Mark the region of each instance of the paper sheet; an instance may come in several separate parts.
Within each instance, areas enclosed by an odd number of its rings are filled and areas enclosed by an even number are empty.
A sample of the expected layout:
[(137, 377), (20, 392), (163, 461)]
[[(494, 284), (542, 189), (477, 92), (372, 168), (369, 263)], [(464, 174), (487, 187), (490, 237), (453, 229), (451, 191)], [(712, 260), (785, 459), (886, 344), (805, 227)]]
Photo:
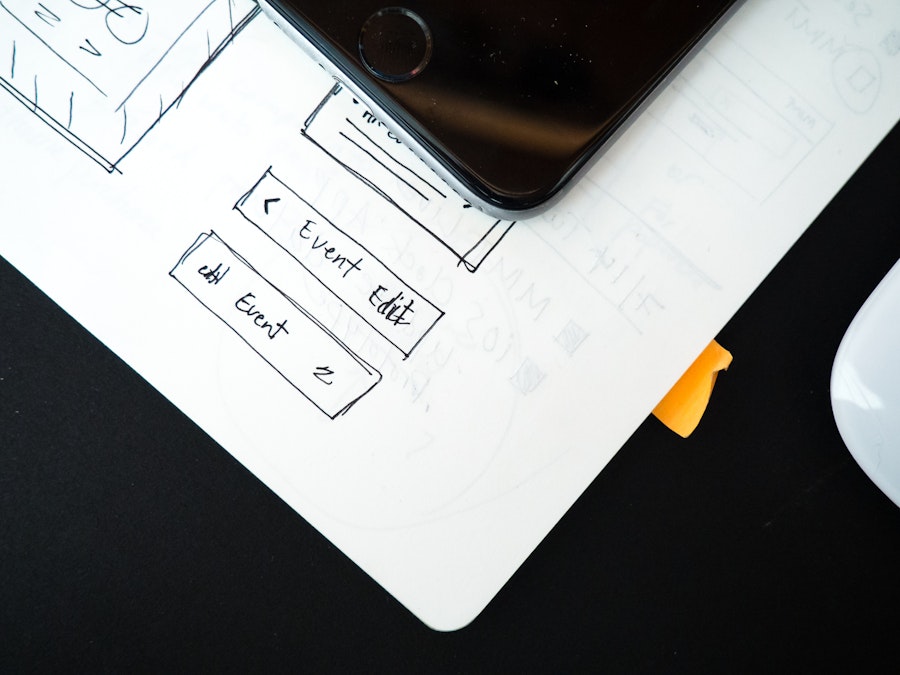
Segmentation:
[(438, 629), (455, 629), (473, 620), (895, 122), (900, 110), (900, 6), (892, 0), (863, 2), (750, 0), (558, 207), (539, 218), (514, 224), (494, 221), (464, 204), (395, 143), (379, 122), (244, 1), (159, 2), (1, 0), (0, 10), (0, 253), (164, 394), (423, 621)]

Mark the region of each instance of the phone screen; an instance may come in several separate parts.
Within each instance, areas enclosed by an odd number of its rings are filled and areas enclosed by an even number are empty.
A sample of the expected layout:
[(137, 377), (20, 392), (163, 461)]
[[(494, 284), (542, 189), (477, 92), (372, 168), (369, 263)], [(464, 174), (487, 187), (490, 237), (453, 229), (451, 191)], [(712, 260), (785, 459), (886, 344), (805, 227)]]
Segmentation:
[(728, 10), (735, 0), (592, 0), (496, 2), (481, 0), (428, 1), (408, 0), (401, 9), (365, 0), (268, 0), (290, 19), (291, 23), (448, 170), (483, 200), (507, 209), (529, 209), (553, 196), (588, 160)]

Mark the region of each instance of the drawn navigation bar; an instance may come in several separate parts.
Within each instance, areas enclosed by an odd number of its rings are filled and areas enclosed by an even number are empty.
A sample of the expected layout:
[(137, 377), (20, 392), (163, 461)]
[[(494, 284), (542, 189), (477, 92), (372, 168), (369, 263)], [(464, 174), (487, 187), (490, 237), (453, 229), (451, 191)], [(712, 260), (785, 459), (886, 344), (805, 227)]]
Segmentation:
[(445, 313), (400, 278), (364, 247), (332, 223), (309, 203), (267, 170), (254, 187), (237, 202), (235, 209), (281, 247), (362, 319), (407, 356)]
[(296, 302), (266, 280), (213, 231), (199, 236), (169, 273), (203, 305), (233, 330), (249, 346), (291, 384), (323, 412), (332, 419), (346, 412), (381, 380), (381, 374), (357, 356)]

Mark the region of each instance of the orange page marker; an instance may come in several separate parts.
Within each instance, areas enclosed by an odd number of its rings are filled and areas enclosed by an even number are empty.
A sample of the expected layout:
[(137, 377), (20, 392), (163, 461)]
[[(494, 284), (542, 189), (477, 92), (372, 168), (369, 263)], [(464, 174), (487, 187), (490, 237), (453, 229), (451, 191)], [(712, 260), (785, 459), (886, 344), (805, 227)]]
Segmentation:
[(705, 411), (719, 371), (726, 370), (732, 361), (732, 355), (714, 340), (706, 348), (656, 407), (652, 412), (662, 423), (684, 438), (688, 437), (696, 428)]

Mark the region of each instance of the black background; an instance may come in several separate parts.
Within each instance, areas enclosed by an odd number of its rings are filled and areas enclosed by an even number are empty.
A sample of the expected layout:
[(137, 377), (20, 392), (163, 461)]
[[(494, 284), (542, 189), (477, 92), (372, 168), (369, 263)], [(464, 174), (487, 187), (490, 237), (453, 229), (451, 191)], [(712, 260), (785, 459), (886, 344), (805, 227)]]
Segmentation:
[(684, 441), (650, 417), (480, 616), (460, 632), (438, 633), (427, 629), (145, 382), (2, 260), (0, 266), (0, 671), (229, 671), (605, 672), (793, 672), (896, 667), (900, 598), (900, 511), (863, 475), (837, 434), (830, 407), (829, 377), (835, 351), (857, 309), (900, 255), (900, 127), (880, 146), (718, 336), (736, 359), (719, 379), (709, 410), (696, 433)]

